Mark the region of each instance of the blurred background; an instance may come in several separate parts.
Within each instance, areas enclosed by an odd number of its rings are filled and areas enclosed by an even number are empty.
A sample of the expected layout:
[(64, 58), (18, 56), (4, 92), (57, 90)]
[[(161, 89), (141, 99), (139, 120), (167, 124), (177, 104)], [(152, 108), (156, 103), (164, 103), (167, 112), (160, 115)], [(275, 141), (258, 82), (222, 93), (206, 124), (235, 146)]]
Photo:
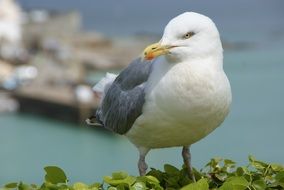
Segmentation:
[[(231, 158), (241, 164), (245, 164), (249, 153), (264, 161), (284, 163), (283, 139), (284, 135), (284, 85), (284, 1), (246, 0), (235, 1), (219, 0), (205, 2), (185, 0), (175, 1), (170, 0), (142, 1), (125, 0), (118, 2), (114, 0), (99, 1), (51, 0), (47, 1), (29, 0), (0, 0), (0, 186), (8, 182), (21, 180), (30, 183), (40, 183), (44, 176), (43, 168), (48, 165), (57, 165), (65, 170), (71, 182), (80, 181), (87, 183), (101, 180), (102, 176), (110, 174), (116, 170), (125, 170), (134, 175), (138, 174), (136, 165), (138, 158), (138, 151), (126, 138), (98, 129), (87, 126), (84, 121), (96, 108), (98, 101), (93, 95), (91, 88), (107, 72), (117, 73), (142, 52), (145, 46), (156, 41), (161, 37), (164, 27), (170, 19), (186, 11), (193, 11), (207, 15), (216, 23), (222, 39), (224, 50), (224, 67), (231, 83), (233, 94), (233, 103), (230, 115), (220, 127), (207, 137), (192, 146), (193, 165), (199, 169), (213, 157)], [(149, 167), (162, 168), (166, 162), (180, 167), (182, 163), (179, 148), (152, 150), (148, 155), (147, 160)]]

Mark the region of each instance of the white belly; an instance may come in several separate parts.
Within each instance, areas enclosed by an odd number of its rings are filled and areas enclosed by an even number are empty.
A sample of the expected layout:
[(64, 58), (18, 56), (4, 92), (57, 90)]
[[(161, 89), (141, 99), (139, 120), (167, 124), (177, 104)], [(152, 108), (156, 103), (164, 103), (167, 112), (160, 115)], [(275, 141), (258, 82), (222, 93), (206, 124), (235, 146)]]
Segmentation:
[(146, 92), (146, 100), (143, 109), (143, 113), (135, 122), (133, 126), (126, 135), (137, 147), (154, 148), (159, 148), (177, 146), (183, 146), (190, 145), (194, 143), (207, 135), (222, 123), (228, 113), (231, 100), (231, 92), (229, 83), (226, 76), (223, 72), (215, 73), (210, 71), (198, 72), (192, 70), (193, 68), (188, 67), (179, 63), (178, 65), (156, 69), (154, 71), (150, 77), (149, 81), (151, 81)]

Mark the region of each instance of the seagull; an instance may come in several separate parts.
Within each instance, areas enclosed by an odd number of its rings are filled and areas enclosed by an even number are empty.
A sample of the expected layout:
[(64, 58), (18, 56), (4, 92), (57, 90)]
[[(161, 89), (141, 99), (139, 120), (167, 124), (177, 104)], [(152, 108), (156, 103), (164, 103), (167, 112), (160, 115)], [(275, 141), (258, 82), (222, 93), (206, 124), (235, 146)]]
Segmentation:
[(86, 120), (88, 124), (101, 126), (118, 134), (124, 135), (138, 148), (140, 156), (138, 163), (138, 167), (140, 175), (145, 175), (148, 167), (145, 161), (146, 154), (152, 149), (172, 147), (182, 147), (182, 152), (183, 160), (190, 178), (195, 181), (191, 163), (190, 146), (194, 143), (205, 137), (221, 124), (229, 112), (230, 106), (232, 99), (230, 83), (223, 69), (223, 50), (218, 30), (212, 20), (206, 16), (193, 12), (185, 12), (172, 19), (166, 26), (162, 37), (160, 41), (145, 48), (143, 54), (132, 62), (118, 75), (108, 73), (93, 89), (101, 101), (100, 105), (95, 115)]

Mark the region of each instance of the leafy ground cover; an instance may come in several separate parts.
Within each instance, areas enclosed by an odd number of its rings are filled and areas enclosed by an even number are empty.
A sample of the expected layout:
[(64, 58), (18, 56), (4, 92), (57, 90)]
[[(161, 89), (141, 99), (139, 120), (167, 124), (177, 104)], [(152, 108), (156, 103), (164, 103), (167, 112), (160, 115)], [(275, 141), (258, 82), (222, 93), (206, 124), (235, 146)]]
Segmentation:
[(284, 189), (284, 166), (280, 164), (267, 163), (257, 160), (253, 157), (249, 155), (249, 162), (247, 166), (241, 166), (237, 167), (235, 162), (229, 159), (213, 158), (204, 168), (199, 171), (194, 168), (194, 172), (197, 182), (194, 182), (187, 176), (185, 168), (179, 169), (173, 166), (166, 164), (163, 171), (152, 168), (151, 169), (146, 176), (138, 177), (132, 176), (125, 172), (115, 172), (110, 176), (103, 177), (102, 182), (91, 184), (87, 184), (80, 182), (69, 184), (66, 175), (63, 170), (55, 166), (49, 166), (44, 168), (46, 173), (44, 181), (42, 185), (30, 184), (26, 184), (22, 182), (9, 183), (4, 186), (0, 190), (10, 190), (14, 189), (21, 190), (179, 190), (245, 190), (267, 190)]

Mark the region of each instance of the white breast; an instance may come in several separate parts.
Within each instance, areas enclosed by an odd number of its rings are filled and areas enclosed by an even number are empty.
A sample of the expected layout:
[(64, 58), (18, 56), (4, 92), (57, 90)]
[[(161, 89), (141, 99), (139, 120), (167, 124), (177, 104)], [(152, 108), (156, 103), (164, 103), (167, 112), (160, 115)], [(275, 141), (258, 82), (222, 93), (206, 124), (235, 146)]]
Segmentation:
[(135, 122), (132, 128), (126, 135), (137, 147), (156, 148), (190, 145), (204, 137), (221, 124), (228, 113), (231, 100), (231, 91), (229, 83), (223, 69), (215, 70), (207, 67), (204, 61), (204, 67), (193, 63), (166, 64), (164, 60), (155, 64), (153, 71), (148, 81), (145, 104), (143, 108), (143, 113)]

